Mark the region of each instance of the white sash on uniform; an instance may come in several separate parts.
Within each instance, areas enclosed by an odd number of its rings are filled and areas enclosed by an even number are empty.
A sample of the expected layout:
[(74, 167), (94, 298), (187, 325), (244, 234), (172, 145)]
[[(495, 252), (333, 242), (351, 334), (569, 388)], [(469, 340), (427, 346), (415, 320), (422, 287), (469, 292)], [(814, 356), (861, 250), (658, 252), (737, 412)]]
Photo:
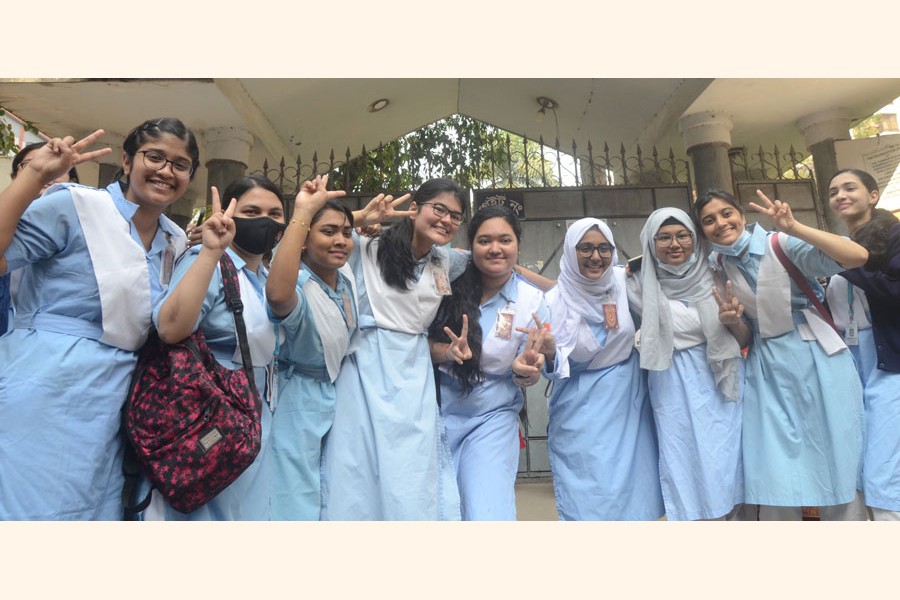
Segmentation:
[(72, 185), (69, 189), (88, 248), (100, 296), (103, 334), (98, 341), (124, 350), (137, 351), (146, 340), (151, 324), (151, 295), (146, 252), (134, 239), (130, 232), (130, 223), (121, 215), (108, 191)]
[[(268, 317), (263, 301), (256, 293), (251, 283), (242, 268), (238, 272), (241, 299), (244, 308), (243, 315), (251, 357), (252, 367), (266, 367), (274, 361), (275, 339), (275, 329)], [(237, 343), (232, 360), (236, 364), (242, 364), (242, 356), (239, 342)]]
[[(439, 265), (428, 257), (421, 277), (410, 290), (399, 290), (387, 284), (382, 277), (377, 261), (377, 239), (361, 238), (359, 251), (368, 298), (377, 327), (412, 334), (423, 334), (435, 316), (442, 298), (435, 288), (434, 272), (439, 269), (444, 270), (446, 274), (446, 281), (449, 282), (449, 258), (441, 248), (433, 248), (432, 252), (439, 257)], [(371, 252), (367, 247), (371, 244), (375, 245)]]
[[(310, 277), (301, 285), (305, 298), (309, 305), (324, 352), (324, 356), (329, 378), (332, 383), (336, 380), (344, 357), (352, 351), (358, 337), (356, 334), (357, 328), (353, 327), (352, 336), (342, 309), (337, 306), (332, 298), (322, 289), (320, 284)], [(358, 322), (358, 317), (356, 312), (357, 298), (354, 277), (348, 266), (344, 265), (340, 270), (350, 282), (351, 286), (353, 318), (354, 323)]]
[[(790, 277), (785, 268), (777, 258), (767, 238), (765, 253), (761, 261), (757, 281), (757, 290), (755, 294), (739, 269), (732, 261), (723, 260), (723, 266), (728, 277), (732, 282), (734, 294), (744, 306), (745, 314), (758, 321), (760, 336), (764, 338), (777, 337), (792, 330), (795, 326), (792, 314)], [(847, 347), (839, 335), (818, 313), (814, 306), (800, 310), (807, 322), (795, 325), (803, 341), (816, 340), (829, 357)], [(779, 234), (778, 239), (786, 252), (787, 236)]]

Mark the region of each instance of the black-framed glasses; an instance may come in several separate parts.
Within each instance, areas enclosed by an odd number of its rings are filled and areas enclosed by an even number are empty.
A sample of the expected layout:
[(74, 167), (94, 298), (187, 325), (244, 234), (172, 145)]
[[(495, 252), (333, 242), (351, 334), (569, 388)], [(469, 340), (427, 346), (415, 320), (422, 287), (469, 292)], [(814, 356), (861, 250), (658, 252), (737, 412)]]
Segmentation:
[(449, 215), (452, 222), (457, 225), (461, 224), (464, 218), (463, 213), (451, 210), (443, 204), (434, 202), (426, 202), (422, 204), (430, 206), (434, 212), (440, 219), (448, 215)]
[(586, 242), (576, 244), (575, 249), (581, 257), (586, 258), (593, 256), (594, 252), (598, 252), (601, 257), (610, 257), (615, 249), (614, 246), (607, 243), (603, 243), (596, 245)]
[(659, 244), (665, 246), (671, 246), (673, 239), (677, 241), (680, 246), (693, 245), (693, 234), (688, 231), (682, 231), (675, 235), (665, 233), (654, 236), (654, 240)]
[(156, 171), (162, 170), (167, 164), (171, 164), (173, 173), (178, 179), (189, 179), (193, 171), (193, 167), (192, 163), (182, 160), (169, 160), (163, 155), (157, 151), (151, 150), (143, 150), (137, 152), (143, 155), (143, 163), (148, 169)]

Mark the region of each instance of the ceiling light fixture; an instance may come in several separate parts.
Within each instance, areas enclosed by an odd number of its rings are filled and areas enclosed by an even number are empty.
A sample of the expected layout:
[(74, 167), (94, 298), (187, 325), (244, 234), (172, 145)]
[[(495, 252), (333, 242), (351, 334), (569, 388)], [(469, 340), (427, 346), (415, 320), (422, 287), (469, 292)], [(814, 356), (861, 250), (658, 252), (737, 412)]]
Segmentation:
[(541, 106), (537, 113), (536, 120), (538, 123), (542, 123), (548, 109), (554, 111), (559, 107), (558, 103), (554, 100), (548, 97), (541, 96), (536, 98), (537, 103)]
[(377, 112), (383, 109), (389, 105), (390, 101), (384, 97), (373, 102), (369, 105), (367, 110), (372, 113)]

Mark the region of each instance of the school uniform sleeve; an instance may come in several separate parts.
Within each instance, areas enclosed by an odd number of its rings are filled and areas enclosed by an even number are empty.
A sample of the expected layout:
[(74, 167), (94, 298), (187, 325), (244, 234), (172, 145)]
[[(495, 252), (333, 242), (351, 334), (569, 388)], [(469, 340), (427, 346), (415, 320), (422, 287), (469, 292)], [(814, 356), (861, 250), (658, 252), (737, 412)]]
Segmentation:
[(449, 255), (449, 275), (451, 282), (461, 276), (469, 262), (470, 256), (470, 252), (448, 247), (447, 251)]
[[(185, 252), (175, 265), (170, 283), (167, 291), (160, 299), (154, 307), (152, 316), (154, 327), (158, 327), (158, 318), (159, 312), (164, 302), (174, 291), (191, 266), (196, 260), (202, 246), (194, 246)], [(224, 302), (224, 294), (222, 280), (218, 266), (214, 271), (203, 301), (199, 315), (192, 329), (192, 333), (198, 329), (202, 320), (212, 309), (217, 302)]]
[(21, 218), (11, 244), (4, 254), (10, 271), (28, 264), (48, 259), (61, 252), (67, 247), (75, 231), (81, 231), (70, 193), (64, 189), (42, 197), (31, 204)]
[(297, 302), (295, 306), (289, 314), (283, 317), (279, 317), (274, 314), (270, 306), (266, 303), (267, 316), (271, 322), (282, 325), (285, 329), (287, 336), (295, 335), (303, 321), (308, 317), (308, 306), (302, 286), (309, 277), (307, 273), (301, 273), (295, 288), (297, 293)]
[(828, 277), (837, 274), (844, 270), (842, 266), (813, 245), (791, 236), (787, 236), (788, 241), (786, 251), (788, 257), (805, 276), (813, 278)]

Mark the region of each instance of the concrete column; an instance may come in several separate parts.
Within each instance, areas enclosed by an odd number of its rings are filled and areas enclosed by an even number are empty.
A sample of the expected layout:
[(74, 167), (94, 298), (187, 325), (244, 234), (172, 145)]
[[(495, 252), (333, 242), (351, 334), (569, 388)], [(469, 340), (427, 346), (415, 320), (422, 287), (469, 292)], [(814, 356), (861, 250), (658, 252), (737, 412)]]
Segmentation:
[(822, 216), (829, 231), (843, 235), (848, 233), (846, 226), (840, 218), (833, 214), (829, 207), (828, 187), (832, 176), (838, 169), (836, 157), (835, 140), (849, 139), (850, 118), (844, 109), (831, 109), (809, 115), (798, 120), (796, 125), (803, 132), (807, 148), (812, 153), (817, 189), (817, 212)]
[[(210, 186), (216, 186), (221, 193), (226, 186), (238, 177), (245, 174), (249, 163), (250, 150), (254, 142), (253, 134), (243, 128), (231, 127), (221, 127), (208, 130), (203, 133), (203, 139), (205, 148), (207, 175), (205, 201), (208, 205), (211, 201)], [(189, 216), (193, 208), (192, 204), (181, 208), (178, 202), (174, 208), (173, 212)]]
[(733, 121), (722, 112), (705, 111), (682, 116), (679, 122), (679, 127), (685, 147), (693, 166), (695, 188), (698, 196), (711, 189), (716, 189), (734, 193), (729, 156), (728, 152), (731, 147), (731, 131), (733, 127)]
[[(124, 137), (106, 132), (101, 139), (100, 137), (100, 142), (110, 147), (112, 152), (98, 159), (99, 167), (99, 171), (97, 181), (97, 188), (103, 188), (113, 181), (115, 174), (120, 167), (122, 162)], [(86, 184), (90, 185), (90, 182), (82, 180)]]

